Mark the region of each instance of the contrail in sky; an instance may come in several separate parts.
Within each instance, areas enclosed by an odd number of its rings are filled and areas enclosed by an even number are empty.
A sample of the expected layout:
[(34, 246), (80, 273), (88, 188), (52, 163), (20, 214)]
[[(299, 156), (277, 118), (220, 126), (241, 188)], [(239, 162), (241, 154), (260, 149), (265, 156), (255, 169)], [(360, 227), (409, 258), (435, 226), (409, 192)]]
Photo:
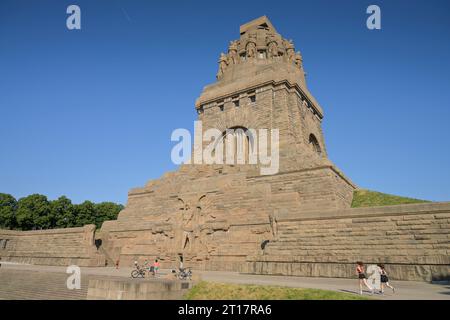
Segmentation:
[(116, 1), (116, 3), (119, 7), (125, 16), (129, 23), (130, 21), (131, 23), (131, 19), (124, 8), (120, 5), (119, 1)]

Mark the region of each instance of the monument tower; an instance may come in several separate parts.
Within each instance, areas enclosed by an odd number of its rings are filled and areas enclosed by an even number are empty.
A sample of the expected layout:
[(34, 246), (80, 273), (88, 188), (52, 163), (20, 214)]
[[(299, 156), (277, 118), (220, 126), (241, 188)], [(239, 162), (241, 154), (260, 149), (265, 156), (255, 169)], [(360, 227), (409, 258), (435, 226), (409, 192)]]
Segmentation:
[(240, 38), (230, 42), (227, 52), (220, 55), (216, 82), (205, 87), (195, 104), (196, 109), (204, 131), (215, 128), (223, 132), (232, 128), (240, 128), (244, 131), (251, 129), (279, 129), (279, 170), (273, 175), (261, 175), (257, 165), (197, 164), (182, 165), (178, 171), (165, 174), (161, 179), (151, 181), (144, 187), (131, 190), (127, 206), (120, 214), (117, 221), (106, 222), (102, 228), (102, 236), (105, 249), (112, 260), (119, 259), (124, 262), (151, 257), (159, 257), (163, 265), (173, 265), (181, 254), (188, 264), (199, 268), (237, 270), (246, 257), (259, 252), (264, 241), (272, 241), (277, 237), (276, 222), (277, 212), (286, 208), (297, 210), (299, 216), (304, 210), (350, 208), (354, 186), (328, 159), (321, 124), (323, 117), (323, 110), (307, 88), (302, 57), (291, 40), (283, 39), (266, 16), (240, 26)]

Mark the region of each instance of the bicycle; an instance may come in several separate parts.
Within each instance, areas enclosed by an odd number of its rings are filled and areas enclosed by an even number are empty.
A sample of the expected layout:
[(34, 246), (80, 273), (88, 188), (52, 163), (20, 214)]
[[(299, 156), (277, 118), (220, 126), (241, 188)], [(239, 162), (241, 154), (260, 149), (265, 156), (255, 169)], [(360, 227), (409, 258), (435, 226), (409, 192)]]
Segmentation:
[(190, 268), (180, 268), (178, 273), (177, 275), (180, 280), (192, 280), (192, 272)]
[(131, 276), (133, 278), (139, 278), (137, 277), (145, 278), (146, 271), (144, 267), (139, 266), (136, 262), (135, 267), (137, 269), (133, 270), (132, 269)]

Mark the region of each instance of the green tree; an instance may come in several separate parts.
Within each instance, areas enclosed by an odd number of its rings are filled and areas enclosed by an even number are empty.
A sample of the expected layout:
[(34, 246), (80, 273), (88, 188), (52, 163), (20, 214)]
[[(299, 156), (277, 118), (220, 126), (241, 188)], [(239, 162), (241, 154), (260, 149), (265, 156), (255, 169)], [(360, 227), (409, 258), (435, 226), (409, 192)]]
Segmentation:
[(17, 207), (17, 202), (15, 198), (11, 195), (9, 194), (0, 193), (0, 228), (8, 229), (12, 229), (16, 227), (16, 219), (15, 215)]
[(95, 223), (98, 229), (99, 228), (100, 228), (103, 222), (109, 220), (116, 220), (119, 213), (123, 208), (123, 205), (114, 203), (112, 202), (103, 202), (95, 205), (95, 209), (96, 213), (95, 218)]
[(48, 201), (47, 197), (43, 195), (35, 194), (22, 198), (17, 201), (12, 195), (0, 193), (0, 228), (4, 228), (24, 230), (28, 230), (60, 228), (83, 226), (87, 224), (95, 224), (99, 229), (104, 221), (117, 219), (119, 212), (124, 208), (123, 205), (110, 202), (104, 202), (96, 204), (90, 201), (86, 201), (80, 204), (74, 205), (66, 196), (62, 196), (53, 201)]
[(89, 224), (95, 224), (96, 220), (96, 215), (95, 204), (90, 201), (86, 201), (80, 204), (76, 205), (75, 204), (76, 218), (76, 226), (83, 226)]
[(16, 218), (18, 227), (22, 230), (27, 230), (46, 229), (50, 228), (52, 224), (51, 211), (51, 206), (45, 195), (34, 194), (20, 199), (17, 204)]
[(62, 196), (55, 200), (50, 202), (51, 208), (51, 212), (52, 228), (63, 228), (72, 227), (76, 226), (76, 219), (75, 208), (70, 199), (64, 196)]

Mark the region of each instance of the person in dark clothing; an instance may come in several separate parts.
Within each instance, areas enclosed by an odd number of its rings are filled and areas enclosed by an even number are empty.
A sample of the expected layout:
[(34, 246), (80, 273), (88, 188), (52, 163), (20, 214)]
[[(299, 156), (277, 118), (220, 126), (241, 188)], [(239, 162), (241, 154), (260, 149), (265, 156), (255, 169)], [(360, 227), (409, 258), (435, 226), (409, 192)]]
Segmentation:
[(389, 279), (387, 273), (386, 273), (384, 264), (380, 264), (378, 265), (381, 279), (381, 288), (380, 293), (383, 294), (384, 292), (384, 286), (386, 286), (392, 289), (393, 293), (395, 293), (395, 288), (389, 284)]

